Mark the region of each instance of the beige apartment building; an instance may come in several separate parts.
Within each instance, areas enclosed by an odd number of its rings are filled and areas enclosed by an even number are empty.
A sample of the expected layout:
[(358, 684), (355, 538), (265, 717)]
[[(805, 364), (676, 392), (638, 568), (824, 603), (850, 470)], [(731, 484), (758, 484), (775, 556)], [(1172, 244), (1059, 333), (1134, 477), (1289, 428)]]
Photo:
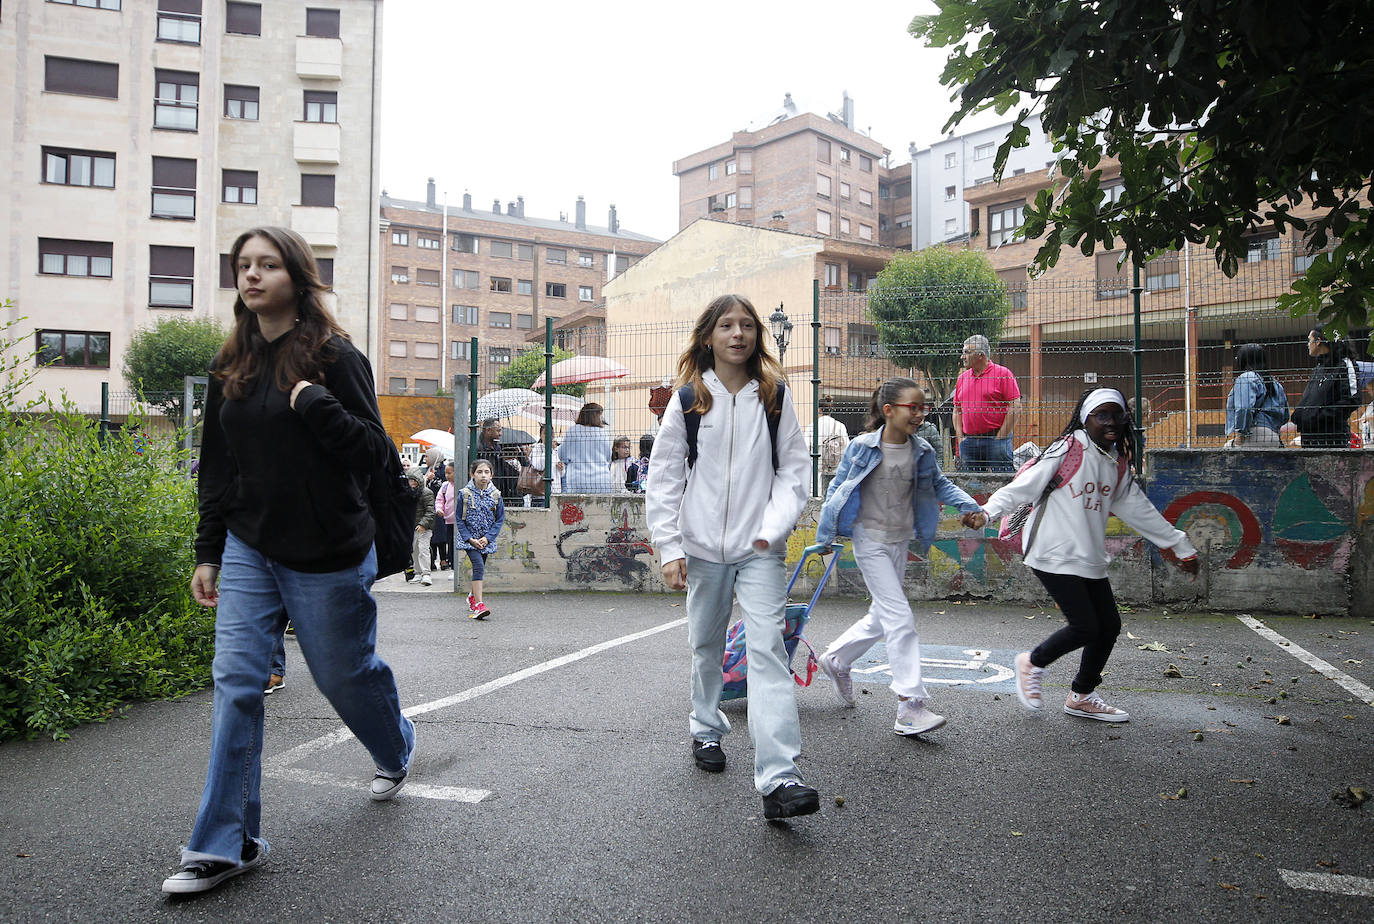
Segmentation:
[(0, 218), (0, 293), (15, 304), (3, 316), (23, 320), (17, 331), (42, 356), (35, 387), (54, 395), (63, 389), (84, 409), (98, 408), (101, 382), (122, 390), (122, 353), (135, 330), (165, 317), (216, 317), (227, 326), (235, 297), (227, 251), (240, 232), (258, 225), (285, 225), (310, 242), (333, 289), (335, 313), (358, 344), (375, 357), (376, 247), (372, 215), (377, 192), (381, 5), (379, 0), (275, 0), (261, 3), (190, 0), (9, 0), (0, 11), (1, 115), (11, 127), (0, 142), (7, 192)]
[(433, 395), (457, 373), (471, 372), (471, 338), (479, 338), (478, 383), (483, 393), (518, 354), (532, 348), (547, 319), (577, 318), (579, 323), (599, 327), (605, 320), (602, 286), (658, 247), (658, 240), (620, 228), (615, 205), (609, 206), (606, 227), (588, 225), (585, 202), (578, 196), (571, 217), (564, 213), (558, 220), (526, 217), (523, 196), (504, 205), (496, 199), (488, 209), (474, 208), (471, 194), (464, 193), (461, 205), (447, 205), (438, 198), (432, 178), (424, 202), (381, 196), (379, 242), (383, 279), (377, 303), (381, 349), (376, 368), (379, 393)]

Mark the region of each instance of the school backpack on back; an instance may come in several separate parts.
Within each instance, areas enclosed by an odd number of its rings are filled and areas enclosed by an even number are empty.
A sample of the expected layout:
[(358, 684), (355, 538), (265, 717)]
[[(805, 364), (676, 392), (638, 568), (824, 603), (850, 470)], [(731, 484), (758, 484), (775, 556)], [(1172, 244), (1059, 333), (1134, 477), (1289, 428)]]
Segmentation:
[(826, 474), (834, 474), (837, 470), (842, 457), (844, 445), (844, 438), (837, 434), (826, 438), (822, 441), (820, 449), (820, 459), (822, 472)]
[[(1036, 502), (1024, 504), (1002, 519), (997, 538), (1004, 540), (1018, 540), (1028, 518), (1036, 508), (1041, 508), (1052, 492), (1068, 483), (1082, 466), (1084, 448), (1077, 438), (1071, 436), (1067, 438), (1068, 449), (1060, 460), (1058, 468)], [(1028, 553), (1034, 541), (1044, 512), (1036, 518), (1023, 549), (1023, 554)], [(1118, 489), (1126, 474), (1128, 467), (1127, 458), (1119, 455), (1117, 461), (1117, 485)], [(1025, 462), (1016, 472), (1017, 476), (1042, 460), (1053, 447), (1053, 443), (1044, 453)]]
[(367, 488), (367, 503), (375, 525), (374, 541), (377, 561), (377, 580), (401, 572), (410, 564), (416, 509), (416, 498), (410, 492), (407, 479), (401, 469), (399, 457), (394, 451), (390, 451), (383, 471), (373, 473)]
[[(685, 433), (688, 451), (687, 462), (689, 469), (693, 467), (698, 456), (697, 445), (698, 435), (702, 414), (689, 411), (695, 401), (695, 394), (693, 386), (689, 384), (681, 387), (678, 391), (679, 402), (684, 415)], [(767, 409), (765, 416), (770, 436), (774, 472), (778, 467), (778, 453), (777, 449), (778, 431), (786, 388), (786, 383), (779, 383), (775, 395), (775, 406)]]

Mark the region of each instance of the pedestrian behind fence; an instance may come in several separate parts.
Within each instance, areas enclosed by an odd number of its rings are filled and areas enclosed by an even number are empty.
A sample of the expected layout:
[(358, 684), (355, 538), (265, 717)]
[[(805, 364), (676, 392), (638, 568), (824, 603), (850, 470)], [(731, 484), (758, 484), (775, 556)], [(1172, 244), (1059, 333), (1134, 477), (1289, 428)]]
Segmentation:
[(1227, 397), (1226, 410), (1226, 427), (1229, 438), (1226, 448), (1282, 448), (1280, 430), (1289, 420), (1288, 400), (1280, 382), (1268, 372), (1264, 348), (1258, 343), (1248, 343), (1240, 346), (1235, 359), (1235, 369), (1238, 375)]
[(455, 468), (453, 460), (447, 460), (444, 466), (444, 478), (435, 496), (435, 510), (436, 516), (435, 529), (438, 533), (442, 523), (443, 538), (439, 546), (439, 570), (447, 570), (454, 567), (454, 522), (456, 514), (456, 499)]
[(965, 369), (958, 377), (953, 398), (953, 422), (958, 442), (959, 466), (962, 470), (980, 472), (1011, 472), (1015, 423), (1019, 408), (1020, 391), (1015, 378), (1009, 369), (990, 360), (990, 341), (984, 335), (975, 335), (965, 339), (961, 356)]
[(480, 620), (487, 618), (492, 612), (484, 600), (484, 576), (486, 559), (495, 551), (495, 544), (504, 523), (505, 507), (501, 492), (494, 486), (491, 463), (484, 459), (477, 459), (469, 466), (470, 479), (458, 493), (458, 508), (455, 519), (455, 549), (464, 550), (471, 565), (471, 588), (466, 600), (469, 618)]

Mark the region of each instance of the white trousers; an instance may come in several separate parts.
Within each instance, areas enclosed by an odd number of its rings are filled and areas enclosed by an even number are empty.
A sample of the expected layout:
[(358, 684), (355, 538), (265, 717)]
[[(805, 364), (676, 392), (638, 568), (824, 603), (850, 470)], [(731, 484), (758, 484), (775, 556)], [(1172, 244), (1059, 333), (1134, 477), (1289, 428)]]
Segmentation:
[(416, 577), (421, 579), (430, 576), (430, 546), (432, 530), (424, 530), (413, 533), (412, 555), (412, 568)]
[(849, 667), (879, 640), (885, 641), (892, 678), (891, 689), (899, 696), (922, 700), (928, 697), (922, 681), (919, 638), (914, 625), (914, 617), (905, 593), (903, 582), (908, 553), (909, 542), (883, 543), (868, 539), (861, 525), (855, 524), (853, 540), (853, 554), (867, 585), (872, 601), (867, 614), (844, 631), (829, 647), (826, 653), (835, 657), (842, 667)]

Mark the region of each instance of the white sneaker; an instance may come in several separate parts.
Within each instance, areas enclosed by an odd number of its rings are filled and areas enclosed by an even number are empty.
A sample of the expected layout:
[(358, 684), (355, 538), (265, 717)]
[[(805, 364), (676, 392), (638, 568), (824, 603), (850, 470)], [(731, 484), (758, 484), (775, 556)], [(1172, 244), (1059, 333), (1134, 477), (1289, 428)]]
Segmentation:
[(1041, 679), (1044, 673), (1044, 669), (1031, 665), (1029, 652), (1022, 652), (1014, 658), (1016, 691), (1022, 706), (1032, 710), (1039, 710), (1042, 704), (1041, 689)]
[(1123, 723), (1129, 721), (1129, 714), (1125, 711), (1105, 703), (1096, 692), (1080, 696), (1076, 693), (1071, 693), (1067, 699), (1064, 708), (1065, 713), (1075, 716), (1103, 721)]
[(908, 736), (916, 735), (935, 730), (946, 724), (946, 719), (926, 708), (923, 700), (909, 699), (899, 701), (894, 729), (895, 734)]
[(831, 681), (834, 693), (841, 703), (848, 707), (854, 707), (856, 704), (853, 692), (850, 668), (841, 666), (833, 654), (825, 653), (818, 659), (822, 670)]
[(421, 580), (422, 585), (427, 586), (432, 586), (433, 582), (430, 575), (425, 575)]
[(411, 584), (416, 584), (420, 582), (421, 578), (417, 575), (410, 578), (406, 580), (406, 583)]

